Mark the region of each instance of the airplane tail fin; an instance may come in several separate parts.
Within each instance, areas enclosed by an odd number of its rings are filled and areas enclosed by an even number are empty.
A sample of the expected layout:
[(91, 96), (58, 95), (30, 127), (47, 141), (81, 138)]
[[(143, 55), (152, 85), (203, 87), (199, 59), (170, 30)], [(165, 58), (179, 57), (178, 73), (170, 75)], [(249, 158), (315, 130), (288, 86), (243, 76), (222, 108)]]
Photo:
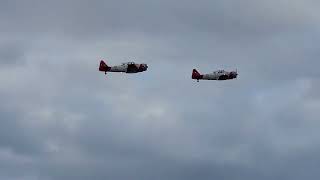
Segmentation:
[(102, 59), (100, 62), (99, 71), (107, 72), (110, 68)]
[(192, 75), (192, 79), (201, 79), (201, 74), (195, 69), (193, 69)]

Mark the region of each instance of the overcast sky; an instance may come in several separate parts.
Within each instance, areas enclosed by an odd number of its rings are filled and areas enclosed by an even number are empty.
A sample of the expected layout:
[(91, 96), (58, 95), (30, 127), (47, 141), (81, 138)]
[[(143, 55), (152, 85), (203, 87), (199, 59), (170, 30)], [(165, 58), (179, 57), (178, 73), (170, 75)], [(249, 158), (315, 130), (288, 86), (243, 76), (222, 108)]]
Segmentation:
[[(284, 179), (288, 180), (319, 179), (320, 149), (320, 43), (320, 2), (313, 0), (165, 0), (158, 1), (142, 0), (54, 0), (0, 0), (0, 180), (86, 180), (90, 179), (131, 180), (201, 180), (224, 179), (229, 180)], [(122, 74), (110, 73), (106, 76), (97, 70), (100, 59), (104, 59), (110, 66), (129, 61), (148, 64), (149, 68), (147, 72), (136, 74)], [(232, 70), (238, 69), (239, 77), (236, 81), (191, 81), (191, 70), (196, 67), (203, 74), (219, 69)]]

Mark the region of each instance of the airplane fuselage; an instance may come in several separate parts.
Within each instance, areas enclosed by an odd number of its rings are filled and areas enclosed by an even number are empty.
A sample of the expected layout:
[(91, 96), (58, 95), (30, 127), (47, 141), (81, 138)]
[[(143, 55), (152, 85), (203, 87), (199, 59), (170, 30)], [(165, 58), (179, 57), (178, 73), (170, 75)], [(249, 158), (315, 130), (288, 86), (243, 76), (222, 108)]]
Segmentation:
[(236, 78), (230, 74), (232, 73), (229, 72), (227, 73), (216, 73), (208, 74), (204, 74), (202, 79), (207, 80), (228, 80)]
[(121, 65), (113, 66), (110, 67), (103, 61), (100, 62), (99, 71), (101, 71), (106, 73), (109, 72), (114, 72), (131, 73), (137, 73), (142, 72), (147, 70), (148, 68), (147, 64), (137, 64), (133, 62), (123, 63)]
[(121, 65), (119, 66), (115, 66), (109, 67), (111, 68), (107, 71), (110, 72), (127, 72), (128, 66), (126, 65)]
[(229, 80), (237, 78), (237, 72), (235, 71), (228, 72), (223, 70), (216, 71), (212, 73), (208, 74), (201, 74), (195, 69), (194, 68), (192, 75), (192, 79), (196, 79), (197, 81), (202, 80)]

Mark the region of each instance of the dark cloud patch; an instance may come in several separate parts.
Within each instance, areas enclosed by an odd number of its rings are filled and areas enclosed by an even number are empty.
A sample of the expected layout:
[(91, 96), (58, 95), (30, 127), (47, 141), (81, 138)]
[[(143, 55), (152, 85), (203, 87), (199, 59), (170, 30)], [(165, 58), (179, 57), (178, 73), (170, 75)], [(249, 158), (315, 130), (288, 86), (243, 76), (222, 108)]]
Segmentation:
[[(221, 37), (222, 36), (226, 39), (235, 40), (244, 38), (254, 40), (263, 37), (269, 38), (276, 33), (301, 30), (311, 26), (313, 21), (312, 16), (308, 14), (310, 7), (297, 9), (301, 2), (295, 1), (289, 6), (281, 1), (276, 6), (272, 3), (247, 0), (242, 2), (234, 1), (199, 1), (196, 5), (193, 1), (175, 2), (170, 1), (152, 2), (143, 0), (135, 1), (90, 1), (82, 0), (75, 3), (72, 1), (63, 1), (47, 2), (34, 0), (32, 3), (23, 3), (15, 1), (2, 2), (8, 11), (3, 11), (4, 27), (11, 30), (13, 28), (18, 32), (23, 32), (43, 34), (47, 31), (55, 32), (60, 35), (75, 37), (75, 39), (85, 39), (88, 37), (102, 38), (100, 37), (121, 37), (126, 34), (141, 34), (155, 36), (161, 36), (162, 38), (180, 36), (187, 37), (188, 34), (195, 39), (200, 37), (207, 38)], [(286, 11), (282, 10), (286, 7)], [(206, 36), (209, 32), (210, 36)]]
[(37, 137), (37, 134), (30, 130), (22, 126), (21, 121), (24, 118), (21, 113), (22, 112), (5, 109), (1, 111), (1, 118), (2, 120), (0, 144), (1, 148), (3, 148), (8, 149), (14, 153), (20, 154), (23, 155), (34, 155), (40, 152), (43, 145), (39, 140), (39, 137)]
[(0, 43), (0, 62), (2, 67), (5, 66), (18, 66), (26, 62), (25, 61), (24, 58), (23, 60), (25, 53), (25, 47), (17, 42), (2, 42), (4, 43)]

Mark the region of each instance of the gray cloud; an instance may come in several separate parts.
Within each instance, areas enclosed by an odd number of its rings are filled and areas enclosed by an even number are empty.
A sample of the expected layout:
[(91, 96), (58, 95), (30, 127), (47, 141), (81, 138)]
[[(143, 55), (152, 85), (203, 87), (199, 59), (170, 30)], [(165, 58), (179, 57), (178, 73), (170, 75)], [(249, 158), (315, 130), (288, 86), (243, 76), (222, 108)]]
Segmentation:
[[(313, 1), (249, 1), (164, 1), (154, 2), (141, 0), (135, 1), (31, 1), (25, 2), (0, 0), (0, 65), (0, 121), (0, 179), (144, 179), (303, 179), (316, 179), (320, 176), (317, 170), (319, 143), (319, 88), (318, 56), (319, 22), (318, 3)], [(111, 65), (131, 60), (147, 62), (150, 68), (147, 72), (133, 75), (111, 74), (105, 77), (97, 71), (98, 61), (103, 58)], [(205, 73), (220, 68), (229, 70), (238, 68), (240, 76), (236, 81), (196, 83), (190, 80), (191, 71), (194, 67)]]
[(19, 43), (15, 42), (14, 43), (8, 42), (10, 43), (5, 42), (0, 44), (0, 62), (2, 66), (19, 66), (19, 65), (24, 63), (23, 61), (24, 51), (24, 47), (22, 47)]

